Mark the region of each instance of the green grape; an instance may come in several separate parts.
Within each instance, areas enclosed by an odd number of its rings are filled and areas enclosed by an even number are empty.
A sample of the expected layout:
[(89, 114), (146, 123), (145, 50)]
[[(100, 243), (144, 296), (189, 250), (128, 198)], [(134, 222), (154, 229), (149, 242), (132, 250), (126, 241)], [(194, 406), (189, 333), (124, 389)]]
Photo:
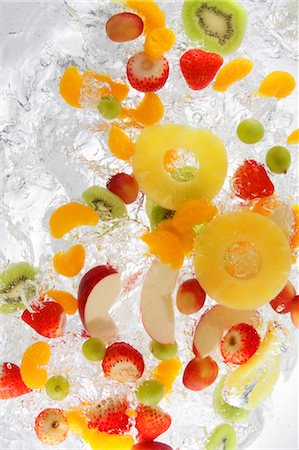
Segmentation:
[(285, 147), (279, 146), (275, 146), (268, 150), (266, 157), (266, 163), (268, 167), (272, 172), (277, 174), (286, 173), (290, 165), (291, 161), (291, 156), (289, 151)]
[(156, 405), (160, 402), (164, 395), (164, 386), (159, 382), (155, 380), (149, 380), (144, 382), (140, 385), (136, 391), (136, 395), (138, 400), (139, 401), (145, 405), (148, 406)]
[(237, 134), (239, 139), (243, 142), (247, 144), (253, 144), (258, 142), (263, 138), (264, 134), (264, 128), (263, 126), (258, 120), (254, 119), (247, 119), (241, 122), (240, 122), (237, 128)]
[(121, 110), (121, 104), (115, 97), (111, 96), (106, 96), (108, 97), (103, 97), (98, 105), (98, 110), (101, 115), (106, 119), (114, 119), (120, 114)]
[(171, 173), (171, 176), (176, 180), (182, 182), (186, 182), (192, 180), (195, 176), (197, 174), (198, 170), (196, 167), (190, 166), (184, 166)]
[(70, 385), (68, 380), (65, 378), (61, 376), (52, 376), (52, 377), (48, 379), (45, 386), (46, 392), (49, 398), (53, 400), (62, 400), (68, 396), (69, 392)]
[(178, 346), (176, 342), (173, 344), (166, 345), (158, 343), (159, 342), (152, 341), (150, 344), (150, 350), (154, 357), (160, 360), (166, 360), (174, 358), (177, 354), (178, 350)]
[(86, 340), (82, 346), (82, 350), (84, 357), (90, 361), (99, 361), (103, 359), (104, 358), (106, 349), (105, 348), (105, 344), (100, 340), (96, 338), (90, 338)]

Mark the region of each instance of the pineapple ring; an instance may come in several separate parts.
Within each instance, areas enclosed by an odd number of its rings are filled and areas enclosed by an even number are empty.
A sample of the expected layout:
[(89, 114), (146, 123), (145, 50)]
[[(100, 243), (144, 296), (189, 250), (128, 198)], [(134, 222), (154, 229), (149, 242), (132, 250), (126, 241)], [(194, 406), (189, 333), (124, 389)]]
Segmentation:
[(292, 262), (290, 246), (284, 233), (272, 220), (259, 214), (246, 211), (241, 211), (219, 216), (212, 220), (197, 237), (195, 246), (196, 254), (194, 261), (196, 275), (200, 284), (210, 297), (224, 305), (236, 309), (251, 309), (259, 307), (268, 302), (280, 292), (287, 282)]
[[(143, 192), (154, 202), (165, 208), (175, 210), (187, 201), (202, 198), (212, 199), (220, 190), (224, 182), (227, 171), (227, 157), (225, 148), (221, 140), (213, 133), (205, 129), (196, 129), (188, 126), (168, 124), (169, 125), (155, 125), (145, 128), (138, 138), (132, 162), (134, 174)], [(199, 168), (191, 180), (182, 182), (175, 179), (165, 170), (164, 159), (167, 152), (174, 148), (192, 152), (199, 163)]]

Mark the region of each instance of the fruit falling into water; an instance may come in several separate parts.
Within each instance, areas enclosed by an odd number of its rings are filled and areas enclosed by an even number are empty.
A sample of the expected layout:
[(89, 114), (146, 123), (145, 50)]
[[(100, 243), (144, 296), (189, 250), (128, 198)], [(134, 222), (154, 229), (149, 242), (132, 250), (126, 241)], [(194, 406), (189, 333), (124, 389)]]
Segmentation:
[(196, 279), (192, 278), (185, 281), (181, 284), (178, 290), (176, 299), (176, 303), (178, 308), (181, 313), (187, 315), (192, 314), (199, 311), (203, 306), (205, 301), (206, 295), (204, 291), (201, 287)]
[(142, 34), (144, 25), (142, 19), (137, 15), (129, 12), (125, 12), (114, 15), (107, 21), (106, 26), (106, 32), (109, 39), (115, 42), (126, 42), (131, 41), (137, 38)]
[(218, 375), (218, 366), (216, 362), (209, 356), (204, 358), (196, 357), (189, 362), (186, 367), (183, 376), (183, 383), (186, 388), (196, 391), (199, 391), (204, 389), (211, 385), (216, 379)]

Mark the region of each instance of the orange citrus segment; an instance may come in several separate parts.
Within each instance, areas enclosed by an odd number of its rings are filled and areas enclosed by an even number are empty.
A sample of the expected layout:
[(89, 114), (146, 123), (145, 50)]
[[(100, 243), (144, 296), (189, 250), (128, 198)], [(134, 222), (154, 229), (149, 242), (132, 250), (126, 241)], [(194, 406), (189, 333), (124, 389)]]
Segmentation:
[(67, 419), (70, 431), (78, 435), (82, 435), (85, 431), (87, 428), (87, 421), (86, 417), (80, 407), (74, 407), (67, 411), (66, 410)]
[(144, 30), (145, 34), (146, 34), (155, 28), (164, 27), (165, 25), (165, 15), (157, 4), (152, 0), (127, 0), (127, 7), (132, 9), (143, 17), (144, 21)]
[(147, 34), (146, 39), (144, 45), (144, 50), (147, 55), (152, 58), (159, 58), (166, 52), (172, 49), (176, 39), (175, 33), (169, 28), (162, 27), (160, 28), (156, 28), (152, 30)]
[(82, 77), (77, 67), (71, 66), (66, 69), (61, 78), (60, 83), (60, 95), (70, 106), (78, 108), (82, 108), (80, 102), (80, 98), (82, 86)]
[(176, 235), (180, 240), (182, 244), (184, 251), (185, 255), (188, 255), (193, 248), (194, 244), (194, 239), (195, 235), (193, 231), (189, 233), (188, 232), (180, 233), (174, 225), (173, 222), (172, 217), (168, 219), (164, 220), (159, 223), (158, 228), (159, 230), (166, 231), (170, 232)]
[(287, 72), (281, 71), (274, 71), (267, 75), (262, 81), (257, 94), (263, 97), (275, 97), (278, 99), (284, 98), (288, 96), (292, 93), (296, 86), (296, 82), (293, 76)]
[(175, 149), (171, 149), (165, 152), (163, 163), (164, 169), (169, 173), (175, 171), (175, 163), (179, 158), (179, 154), (177, 150)]
[(182, 367), (182, 365), (178, 357), (169, 360), (161, 361), (154, 370), (153, 374), (153, 378), (160, 382), (164, 387), (164, 391), (166, 395), (171, 392), (173, 384), (180, 372)]
[(127, 134), (117, 125), (113, 124), (110, 130), (108, 137), (108, 143), (111, 153), (118, 158), (125, 161), (129, 160), (132, 156), (135, 148), (135, 145)]
[(59, 290), (48, 290), (46, 293), (47, 296), (54, 300), (61, 305), (63, 309), (66, 314), (72, 315), (76, 312), (78, 307), (78, 303), (75, 297), (71, 296), (73, 295), (68, 292)]
[(131, 114), (133, 119), (142, 124), (146, 126), (151, 125), (158, 122), (163, 118), (164, 114), (164, 108), (163, 104), (158, 95), (152, 92), (150, 92), (145, 94), (145, 95), (141, 102), (135, 110), (131, 110)]
[(231, 61), (224, 66), (218, 71), (216, 79), (214, 84), (213, 89), (220, 92), (224, 92), (233, 84), (245, 78), (249, 74), (253, 67), (252, 61), (246, 58), (241, 57)]
[(204, 224), (210, 221), (217, 213), (217, 208), (209, 201), (205, 199), (201, 199), (197, 200), (194, 200), (184, 203), (175, 213), (173, 217), (173, 224), (176, 229), (181, 233), (192, 233), (195, 225)]
[(294, 205), (292, 208), (293, 210), (295, 222), (293, 229), (293, 233), (291, 237), (290, 244), (293, 251), (295, 251), (299, 246), (299, 205)]
[(53, 259), (53, 263), (55, 270), (57, 273), (67, 277), (73, 277), (77, 275), (81, 271), (84, 266), (85, 260), (85, 250), (81, 243), (73, 246), (65, 252), (59, 251), (61, 252), (56, 253)]
[(37, 342), (29, 347), (24, 353), (20, 367), (21, 375), (23, 382), (31, 389), (38, 389), (44, 386), (47, 380), (47, 371), (45, 368), (41, 368), (38, 366), (43, 366), (47, 364), (50, 358), (50, 347), (47, 343), (43, 342)]
[(126, 99), (129, 91), (129, 86), (124, 83), (120, 81), (116, 81), (112, 80), (110, 76), (105, 74), (100, 74), (91, 70), (84, 72), (83, 77), (83, 85), (84, 81), (91, 86), (93, 81), (98, 87), (98, 92), (94, 95), (99, 98), (106, 95), (112, 95), (120, 101), (120, 102)]
[(267, 217), (270, 217), (274, 209), (279, 206), (282, 203), (278, 201), (274, 195), (270, 196), (261, 198), (254, 202), (252, 209), (252, 211), (263, 215)]
[(287, 143), (290, 144), (299, 144), (299, 128), (295, 130), (288, 136)]
[(171, 268), (175, 270), (180, 268), (182, 266), (184, 259), (184, 251), (183, 246), (179, 238), (175, 234), (168, 231), (155, 230), (150, 233), (144, 234), (141, 238), (149, 247), (151, 253), (158, 257), (163, 264), (170, 264)]
[(131, 450), (134, 444), (134, 440), (132, 436), (128, 435), (124, 435), (110, 434), (103, 432), (99, 432), (94, 429), (87, 429), (83, 434), (83, 439), (91, 446), (92, 450)]
[(92, 208), (88, 206), (75, 202), (71, 202), (57, 208), (52, 214), (49, 222), (51, 235), (55, 238), (61, 238), (67, 233), (77, 226), (82, 226), (86, 225), (93, 226), (98, 225), (99, 217), (96, 211)]

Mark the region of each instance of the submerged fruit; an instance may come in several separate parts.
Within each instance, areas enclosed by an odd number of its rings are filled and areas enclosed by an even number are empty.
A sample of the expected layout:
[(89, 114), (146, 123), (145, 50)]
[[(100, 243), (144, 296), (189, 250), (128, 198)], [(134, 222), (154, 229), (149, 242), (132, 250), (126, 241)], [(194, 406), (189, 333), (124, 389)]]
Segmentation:
[(112, 192), (123, 200), (127, 204), (131, 204), (137, 199), (139, 191), (139, 187), (134, 177), (125, 173), (118, 173), (113, 176), (108, 180), (107, 184), (107, 188)]
[(213, 86), (213, 89), (220, 92), (224, 92), (228, 90), (231, 85), (245, 78), (249, 74), (253, 67), (253, 62), (246, 58), (241, 57), (233, 60), (229, 62), (218, 71), (215, 82)]
[(220, 345), (221, 353), (223, 358), (226, 363), (238, 364), (242, 364), (246, 362), (257, 350), (260, 343), (260, 337), (255, 328), (248, 324), (244, 323), (240, 323), (230, 328), (226, 335), (222, 339)]
[(162, 361), (158, 364), (154, 370), (153, 374), (153, 378), (159, 381), (164, 387), (165, 395), (171, 393), (173, 385), (179, 374), (182, 368), (182, 365), (178, 357), (167, 360)]
[(150, 406), (158, 404), (162, 399), (164, 395), (164, 386), (159, 381), (155, 380), (148, 380), (143, 382), (143, 383), (139, 385), (136, 391), (136, 396), (139, 402), (140, 402), (145, 405)]
[(142, 100), (139, 104), (135, 110), (132, 110), (134, 120), (140, 123), (145, 126), (152, 125), (158, 122), (163, 118), (164, 114), (164, 107), (162, 102), (157, 94), (153, 92), (149, 92), (144, 95)]
[(47, 372), (46, 368), (43, 368), (48, 362), (50, 359), (50, 347), (47, 343), (41, 342), (37, 342), (28, 347), (23, 356), (20, 369), (23, 382), (31, 389), (38, 389), (44, 386), (47, 380)]
[(106, 32), (109, 39), (115, 42), (126, 42), (134, 40), (142, 34), (144, 25), (142, 19), (138, 15), (131, 13), (127, 12), (123, 12), (112, 16), (106, 23)]
[(288, 144), (299, 144), (299, 128), (295, 130), (288, 136), (287, 141)]
[(120, 113), (122, 108), (121, 104), (115, 97), (111, 96), (106, 96), (101, 99), (97, 106), (98, 112), (106, 119), (110, 120), (114, 119), (119, 116)]
[(189, 87), (193, 90), (199, 90), (203, 89), (209, 85), (215, 76), (223, 62), (223, 58), (219, 55), (214, 53), (206, 52), (202, 50), (198, 49), (191, 49), (186, 52), (181, 56), (180, 61), (180, 67), (183, 75)]
[(275, 146), (268, 150), (268, 151), (266, 155), (266, 163), (269, 169), (274, 173), (279, 174), (286, 173), (290, 166), (291, 162), (291, 156), (289, 151), (285, 147), (279, 146)]
[(184, 261), (184, 249), (182, 244), (180, 240), (177, 235), (171, 232), (162, 230), (155, 230), (150, 233), (144, 234), (141, 238), (149, 247), (152, 254), (158, 257), (162, 264), (169, 264), (173, 270), (179, 269), (182, 265)]
[(287, 72), (281, 71), (274, 71), (267, 75), (262, 81), (257, 94), (263, 97), (275, 97), (278, 99), (284, 98), (288, 96), (292, 93), (296, 86), (296, 82), (293, 76)]
[(57, 290), (48, 290), (45, 294), (49, 297), (57, 302), (63, 309), (66, 314), (73, 315), (77, 311), (78, 307), (78, 302), (76, 298), (71, 294), (69, 292)]
[(250, 411), (245, 409), (232, 406), (225, 401), (223, 397), (223, 390), (226, 378), (226, 376), (223, 376), (214, 391), (213, 400), (213, 405), (216, 412), (220, 417), (228, 422), (235, 423), (241, 422), (247, 420), (250, 415)]
[(82, 193), (82, 197), (85, 201), (98, 215), (101, 220), (109, 220), (117, 218), (124, 216), (127, 212), (126, 207), (122, 199), (109, 190), (105, 188), (96, 185), (89, 188)]
[(247, 144), (253, 144), (258, 142), (263, 138), (264, 134), (264, 127), (258, 120), (250, 118), (252, 119), (247, 119), (240, 122), (237, 128), (237, 134), (239, 139), (243, 142)]
[(117, 125), (113, 124), (110, 130), (108, 137), (108, 145), (110, 150), (113, 155), (120, 159), (125, 161), (129, 160), (132, 156), (135, 148), (135, 146), (130, 137)]
[(90, 207), (77, 202), (70, 202), (59, 207), (53, 212), (49, 220), (50, 232), (53, 238), (61, 238), (73, 229), (78, 226), (94, 226), (98, 224), (99, 218), (96, 212)]
[(67, 397), (69, 393), (70, 385), (69, 381), (65, 378), (61, 376), (53, 376), (47, 380), (47, 382), (45, 386), (46, 392), (49, 398), (53, 400), (58, 401), (62, 400)]
[(158, 58), (162, 56), (166, 52), (172, 49), (175, 42), (176, 37), (174, 32), (168, 28), (162, 27), (160, 28), (156, 28), (152, 30), (147, 34), (146, 39), (144, 45), (144, 50), (147, 55), (152, 58)]
[(56, 253), (53, 259), (53, 264), (56, 272), (61, 275), (68, 277), (73, 277), (79, 274), (79, 272), (83, 269), (85, 261), (85, 250), (81, 243), (73, 246), (65, 252), (61, 252)]
[(49, 408), (44, 410), (38, 415), (36, 419), (34, 428), (37, 436), (40, 441), (47, 446), (58, 445), (63, 442), (66, 438), (68, 433), (68, 424), (66, 415), (64, 411), (60, 409), (54, 408)]
[(141, 92), (153, 92), (161, 89), (165, 84), (169, 75), (169, 66), (168, 62), (164, 56), (157, 58), (150, 57), (143, 52), (133, 55), (129, 60), (127, 64), (127, 77), (132, 87)]
[(151, 30), (165, 26), (165, 17), (163, 12), (155, 1), (153, 0), (142, 1), (138, 0), (126, 0), (127, 7), (132, 9), (142, 16), (144, 20), (144, 28), (145, 34), (148, 34)]
[(213, 432), (209, 436), (206, 444), (203, 450), (237, 450), (237, 442), (236, 435), (235, 431), (233, 427), (227, 424), (221, 424), (215, 428)]
[(244, 200), (252, 200), (258, 198), (267, 197), (272, 195), (274, 191), (274, 186), (269, 177), (263, 165), (258, 163), (253, 160), (245, 160), (244, 163), (239, 166), (234, 174), (231, 184), (232, 189), (236, 196)]

